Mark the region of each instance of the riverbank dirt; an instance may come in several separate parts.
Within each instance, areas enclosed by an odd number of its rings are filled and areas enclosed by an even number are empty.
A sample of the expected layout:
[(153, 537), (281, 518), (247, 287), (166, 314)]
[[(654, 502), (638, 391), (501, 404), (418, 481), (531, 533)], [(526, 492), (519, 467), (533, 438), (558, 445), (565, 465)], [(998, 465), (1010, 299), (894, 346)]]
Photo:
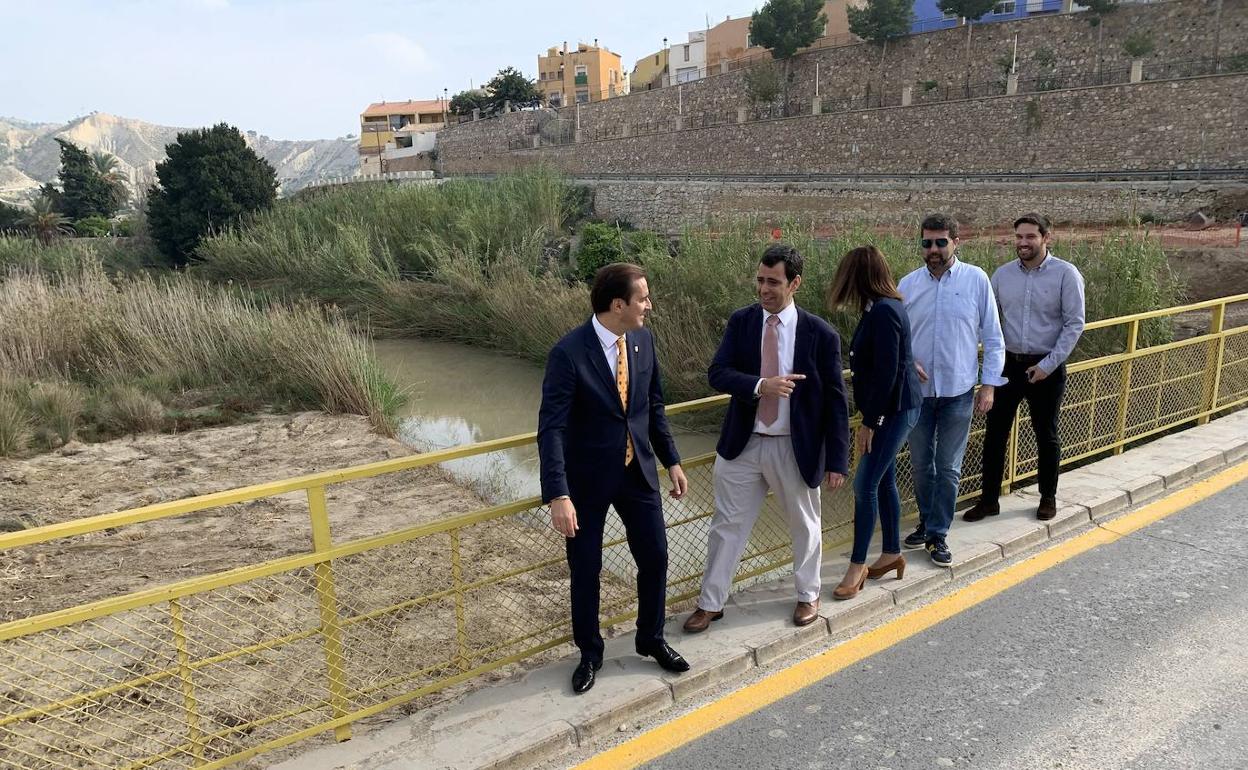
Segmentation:
[[(309, 413), (263, 417), (246, 424), (175, 434), (146, 434), (95, 444), (70, 444), (53, 453), (0, 464), (0, 529), (30, 528), (291, 477), (403, 456), (412, 453), (402, 443), (373, 433), (364, 417)], [(53, 609), (310, 550), (310, 528), (305, 495), (291, 494), (113, 530), (0, 554), (0, 622), (26, 617)], [(433, 521), (483, 507), (482, 501), (435, 466), (327, 488), (327, 501), (335, 543)]]

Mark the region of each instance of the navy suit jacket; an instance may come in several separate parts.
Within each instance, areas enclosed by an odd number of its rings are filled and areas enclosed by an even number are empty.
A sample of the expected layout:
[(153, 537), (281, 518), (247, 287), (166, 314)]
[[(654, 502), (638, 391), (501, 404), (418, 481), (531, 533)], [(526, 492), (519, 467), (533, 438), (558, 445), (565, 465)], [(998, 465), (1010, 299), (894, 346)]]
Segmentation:
[[(828, 322), (798, 307), (792, 373), (805, 375), (806, 379), (797, 382), (790, 399), (790, 426), (792, 443), (801, 475), (810, 488), (818, 487), (825, 472), (848, 474), (848, 406), (843, 378), (839, 336)], [(715, 390), (732, 395), (717, 447), (718, 454), (728, 460), (738, 458), (753, 433), (758, 401), (753, 394), (761, 373), (761, 349), (764, 312), (760, 304), (736, 310), (730, 318), (722, 340), (709, 369), (708, 380)]]
[(861, 317), (852, 339), (850, 357), (855, 405), (863, 416), (863, 425), (877, 430), (883, 427), (892, 415), (922, 405), (921, 389), (911, 349), (911, 327), (902, 302), (889, 298), (875, 300), (870, 310)]
[(537, 434), (541, 471), (542, 502), (568, 494), (576, 505), (605, 505), (618, 487), (625, 471), (626, 435), (631, 434), (636, 459), (647, 482), (655, 491), (660, 490), (655, 457), (667, 468), (681, 462), (666, 416), (652, 334), (645, 328), (625, 334), (629, 368), (629, 395), (627, 413), (619, 398), (615, 372), (611, 372), (591, 320), (564, 336), (552, 349), (548, 357)]

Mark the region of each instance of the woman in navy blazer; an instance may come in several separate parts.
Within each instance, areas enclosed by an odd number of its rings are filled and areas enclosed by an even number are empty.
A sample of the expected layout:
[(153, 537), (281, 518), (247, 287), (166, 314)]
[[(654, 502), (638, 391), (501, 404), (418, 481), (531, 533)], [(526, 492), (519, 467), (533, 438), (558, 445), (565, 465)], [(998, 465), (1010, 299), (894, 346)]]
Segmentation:
[[(858, 594), (868, 577), (875, 579), (895, 571), (899, 580), (904, 574), (905, 563), (899, 540), (900, 498), (896, 482), (896, 456), (917, 420), (922, 397), (912, 353), (910, 323), (884, 255), (875, 246), (862, 246), (849, 251), (842, 259), (828, 294), (829, 308), (852, 307), (863, 312), (849, 349), (854, 401), (863, 418), (854, 442), (859, 461), (854, 480), (855, 503), (854, 538), (851, 561), (844, 579), (833, 592), (833, 598), (845, 600)], [(881, 555), (871, 567), (866, 567), (866, 557), (878, 515), (884, 542)]]

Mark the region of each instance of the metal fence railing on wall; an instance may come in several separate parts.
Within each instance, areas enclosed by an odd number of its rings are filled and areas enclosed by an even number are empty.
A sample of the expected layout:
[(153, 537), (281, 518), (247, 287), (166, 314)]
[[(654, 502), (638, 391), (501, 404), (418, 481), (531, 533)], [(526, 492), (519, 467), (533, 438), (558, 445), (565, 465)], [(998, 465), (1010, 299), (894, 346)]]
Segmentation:
[[(921, 81), (910, 86), (908, 103), (900, 90), (885, 91), (868, 84), (864, 93), (856, 95), (823, 94), (815, 99), (796, 99), (783, 103), (747, 104), (743, 93), (742, 115), (732, 112), (697, 112), (685, 115), (671, 114), (665, 120), (652, 116), (646, 121), (618, 122), (582, 129), (579, 133), (568, 131), (554, 138), (543, 137), (535, 143), (530, 135), (509, 140), (509, 151), (524, 150), (542, 146), (643, 136), (676, 131), (818, 114), (824, 115), (871, 109), (953, 102), (1009, 95), (1008, 78), (1003, 74), (1000, 79), (980, 82), (952, 82)], [(1132, 69), (1129, 65), (1076, 70), (1051, 71), (1017, 81), (1015, 95), (1036, 94), (1067, 89), (1127, 84), (1132, 82)], [(1226, 57), (1150, 63), (1142, 68), (1141, 81), (1150, 82), (1248, 71), (1248, 53)], [(575, 118), (560, 118), (571, 124)]]
[[(57, 559), (73, 559), (75, 542), (129, 531), (148, 538), (145, 548), (156, 548), (151, 524), (178, 519), (179, 528), (193, 527), (195, 513), (298, 494), (306, 503), (312, 545), (285, 557), (22, 617), (20, 605), (5, 609), (12, 619), (0, 625), (0, 766), (30, 768), (219, 768), (330, 729), (345, 740), (352, 722), (561, 645), (569, 640), (564, 540), (549, 527), (549, 512), (536, 498), (523, 499), (422, 525), (341, 543), (331, 537), (330, 514), (332, 495), (365, 479), (533, 445), (530, 434), (169, 502), (0, 535), (0, 555), (56, 572)], [(1071, 364), (1060, 426), (1066, 463), (1094, 457), (1248, 403), (1248, 326), (1227, 328), (1227, 306), (1248, 300), (1241, 296), (1091, 323), (1080, 348), (1094, 355)], [(665, 506), (670, 556), (668, 602), (684, 602), (698, 592), (712, 507), (711, 454), (686, 459), (691, 494)], [(623, 531), (612, 517), (604, 546), (603, 614), (610, 625), (634, 615), (634, 570)], [(788, 531), (770, 501), (737, 574), (738, 581), (771, 576), (790, 561)], [(1036, 451), (1023, 406), (1007, 465), (1009, 478), (1018, 482), (1035, 475)], [(829, 543), (845, 539), (853, 512), (850, 492), (824, 495), (824, 530)], [(1176, 342), (1154, 333), (1179, 314), (1209, 313), (1206, 333)], [(982, 420), (976, 420), (964, 470), (962, 495), (977, 491)], [(671, 406), (672, 416), (723, 408), (724, 396)], [(913, 498), (908, 458), (903, 452), (898, 471), (905, 499)]]

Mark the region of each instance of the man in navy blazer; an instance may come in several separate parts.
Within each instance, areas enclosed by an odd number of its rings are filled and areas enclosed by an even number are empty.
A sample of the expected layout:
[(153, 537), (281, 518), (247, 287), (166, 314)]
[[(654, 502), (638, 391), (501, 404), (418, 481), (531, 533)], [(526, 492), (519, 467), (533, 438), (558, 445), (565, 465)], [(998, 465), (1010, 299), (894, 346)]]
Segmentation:
[(616, 263), (604, 267), (597, 272), (590, 296), (594, 314), (586, 323), (564, 336), (548, 354), (537, 437), (540, 456), (542, 499), (551, 506), (552, 526), (566, 538), (566, 551), (570, 569), (573, 637), (582, 657), (572, 677), (573, 690), (579, 694), (591, 688), (602, 663), (604, 647), (599, 621), (600, 579), (604, 525), (609, 505), (613, 506), (622, 520), (637, 568), (638, 614), (635, 647), (640, 656), (652, 656), (666, 671), (687, 671), (690, 665), (664, 641), (663, 631), (667, 573), (667, 545), (656, 458), (668, 468), (673, 498), (683, 497), (688, 486), (666, 417), (653, 339), (643, 322), (652, 305), (644, 272), (637, 265)]
[(687, 632), (701, 632), (720, 617), (735, 573), (768, 490), (774, 493), (787, 518), (794, 551), (794, 581), (797, 597), (793, 622), (802, 627), (818, 618), (822, 545), (819, 485), (826, 480), (830, 489), (842, 486), (848, 471), (848, 406), (842, 372), (839, 335), (826, 321), (797, 307), (792, 300), (802, 281), (803, 256), (791, 246), (776, 243), (765, 250), (755, 275), (759, 302), (733, 313), (708, 373), (712, 388), (732, 395), (719, 440), (714, 470), (715, 509), (709, 533), (707, 565), (697, 609), (684, 624)]

